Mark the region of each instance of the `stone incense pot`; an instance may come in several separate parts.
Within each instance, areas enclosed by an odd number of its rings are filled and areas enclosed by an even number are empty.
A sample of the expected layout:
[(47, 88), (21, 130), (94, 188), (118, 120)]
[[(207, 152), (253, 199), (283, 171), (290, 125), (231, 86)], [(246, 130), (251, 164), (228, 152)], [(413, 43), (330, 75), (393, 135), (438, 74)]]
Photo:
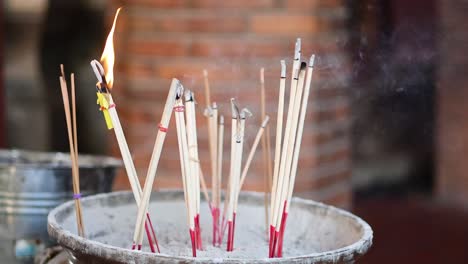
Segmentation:
[(278, 263), (352, 263), (367, 252), (372, 244), (373, 233), (371, 228), (365, 221), (345, 211), (313, 201), (296, 198), (293, 199), (286, 229), (283, 253), (283, 258), (268, 259), (268, 244), (266, 237), (263, 204), (263, 194), (248, 192), (241, 193), (237, 215), (234, 252), (225, 252), (225, 244), (220, 248), (211, 246), (211, 216), (206, 202), (201, 204), (201, 223), (204, 251), (197, 251), (197, 258), (191, 257), (191, 249), (186, 217), (183, 191), (158, 191), (153, 194), (149, 210), (154, 223), (161, 250), (160, 254), (151, 253), (146, 246), (141, 252), (130, 250), (137, 209), (132, 192), (118, 192), (87, 197), (82, 200), (86, 238), (82, 238), (77, 235), (73, 201), (62, 204), (50, 212), (48, 219), (48, 233), (69, 252), (71, 263)]

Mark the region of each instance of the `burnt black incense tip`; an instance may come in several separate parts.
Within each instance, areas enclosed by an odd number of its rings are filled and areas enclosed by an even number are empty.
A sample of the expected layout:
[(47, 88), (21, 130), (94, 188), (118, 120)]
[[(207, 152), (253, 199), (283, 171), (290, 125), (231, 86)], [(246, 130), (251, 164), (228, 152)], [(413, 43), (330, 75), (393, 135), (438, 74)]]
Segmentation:
[(307, 67), (307, 63), (305, 62), (301, 62), (300, 69), (301, 71), (306, 69)]

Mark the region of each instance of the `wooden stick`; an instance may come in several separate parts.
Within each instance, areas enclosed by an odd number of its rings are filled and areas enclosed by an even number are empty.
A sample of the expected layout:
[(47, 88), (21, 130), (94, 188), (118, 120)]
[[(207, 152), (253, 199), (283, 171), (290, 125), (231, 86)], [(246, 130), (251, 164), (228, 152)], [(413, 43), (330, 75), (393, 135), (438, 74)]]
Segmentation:
[(285, 91), (286, 71), (286, 65), (284, 60), (281, 60), (281, 66), (280, 85), (278, 99), (277, 123), (276, 134), (275, 152), (274, 169), (273, 182), (271, 194), (271, 201), (270, 210), (271, 214), (270, 219), (270, 240), (272, 240), (272, 235), (274, 231), (273, 222), (272, 218), (273, 218), (274, 203), (275, 199), (279, 170), (281, 151), (283, 124), (284, 100)]
[[(75, 140), (76, 130), (76, 124), (75, 119), (76, 115), (74, 112), (72, 118), (73, 126), (72, 124), (74, 143), (73, 149), (75, 153), (73, 160), (71, 155), (72, 167), (72, 176), (74, 192), (74, 196), (80, 197), (79, 173), (77, 152), (77, 141)], [(63, 63), (60, 66), (61, 71), (61, 75), (63, 79), (63, 84), (61, 81), (61, 86), (63, 85), (65, 89), (66, 93), (66, 99), (68, 102), (68, 92)], [(81, 202), (76, 200), (81, 198), (75, 198), (75, 205), (77, 217), (77, 219), (82, 219)], [(84, 227), (78, 228), (78, 232), (80, 236), (84, 236)], [(72, 88), (72, 105), (75, 104), (75, 92)], [(77, 221), (77, 224), (83, 226), (83, 224)], [(71, 111), (75, 111), (75, 105)], [(69, 102), (67, 107), (69, 110)], [(74, 85), (74, 83), (71, 84)]]
[(205, 99), (206, 105), (207, 107), (211, 106), (210, 88), (208, 77), (208, 73), (206, 69), (204, 69), (203, 72), (204, 79), (205, 95)]
[(302, 101), (301, 111), (299, 119), (299, 125), (297, 133), (297, 137), (294, 150), (293, 162), (291, 171), (291, 175), (289, 187), (288, 192), (288, 200), (286, 208), (286, 212), (289, 212), (291, 198), (293, 193), (295, 180), (296, 178), (298, 161), (299, 157), (302, 140), (305, 117), (307, 112), (308, 100), (310, 92), (313, 71), (315, 58), (315, 55), (311, 55), (309, 62), (309, 66), (307, 74), (306, 84)]
[(78, 167), (76, 163), (77, 160), (75, 155), (76, 155), (74, 144), (72, 129), (72, 123), (70, 111), (70, 106), (68, 93), (65, 80), (62, 75), (59, 79), (60, 83), (65, 114), (67, 126), (68, 137), (70, 149), (70, 154), (72, 165), (72, 178), (74, 194), (77, 198), (75, 198), (75, 210), (76, 218), (78, 233), (80, 236), (84, 237), (84, 228), (81, 210), (81, 202), (79, 198), (80, 194), (79, 180), (78, 178), (79, 176)]
[[(220, 203), (219, 190), (219, 179), (217, 166), (218, 160), (217, 148), (218, 138), (217, 140), (218, 134), (218, 130), (217, 132), (218, 126), (218, 110), (216, 102), (213, 102), (212, 107), (212, 112), (211, 121), (212, 123), (211, 128), (212, 130), (210, 139), (211, 143), (211, 147), (213, 148), (212, 155), (211, 159), (212, 157), (211, 163), (215, 165), (212, 168), (213, 178), (212, 176), (213, 182), (213, 201), (215, 208), (219, 208)], [(211, 154), (211, 149), (210, 152)]]
[(224, 117), (222, 114), (219, 119), (218, 135), (217, 137), (218, 141), (217, 148), (218, 146), (217, 155), (217, 164), (218, 173), (217, 171), (218, 181), (218, 190), (217, 188), (219, 202), (218, 200), (218, 206), (219, 208), (220, 200), (220, 192), (222, 180), (222, 171), (223, 153), (223, 149), (224, 139), (223, 141), (224, 133)]
[[(265, 229), (267, 235), (268, 233), (269, 212), (268, 203), (268, 194), (271, 189), (271, 179), (272, 175), (271, 160), (270, 152), (269, 135), (269, 130), (267, 126), (267, 137), (261, 137), (262, 142), (262, 146), (264, 169), (264, 203), (265, 225)], [(265, 119), (266, 115), (266, 102), (265, 89), (264, 70), (263, 66), (260, 70), (261, 106), (261, 120)]]
[(195, 211), (195, 235), (197, 243), (197, 249), (201, 250), (203, 249), (201, 235), (200, 222), (200, 164), (198, 152), (198, 148), (197, 137), (195, 108), (194, 99), (194, 94), (190, 91), (186, 91), (185, 96), (186, 121), (187, 123), (187, 136), (189, 156), (190, 174), (189, 176), (192, 178), (193, 186), (193, 196)]
[(294, 149), (291, 171), (291, 175), (289, 179), (288, 189), (287, 196), (287, 200), (285, 204), (285, 207), (281, 224), (280, 237), (279, 237), (277, 257), (282, 257), (283, 240), (287, 217), (288, 217), (290, 205), (296, 177), (297, 171), (297, 167), (302, 139), (304, 124), (307, 108), (309, 93), (311, 85), (312, 75), (315, 55), (311, 55), (309, 67), (307, 72), (307, 76), (306, 85), (302, 99), (300, 117), (299, 117), (297, 134)]
[[(104, 75), (104, 70), (101, 64), (96, 60), (94, 60), (90, 63), (98, 81), (98, 97), (105, 101), (100, 102), (103, 111), (108, 111), (114, 133), (116, 137), (118, 145), (124, 164), (124, 165), (130, 184), (137, 206), (140, 205), (142, 194), (142, 190), (134, 164), (131, 155), (118, 115), (113, 99), (111, 94), (102, 92), (102, 87), (107, 85), (103, 77)], [(150, 248), (153, 253), (157, 251), (160, 252), (156, 236), (148, 211), (146, 214), (145, 229), (150, 247)], [(139, 242), (141, 248), (141, 241), (133, 241), (132, 250), (137, 248), (137, 242)]]
[(175, 77), (172, 81), (166, 102), (163, 112), (156, 139), (145, 182), (137, 217), (137, 220), (135, 225), (134, 238), (135, 241), (139, 241), (139, 229), (141, 229), (143, 224), (145, 211), (148, 207), (151, 194), (153, 186), (154, 180), (156, 176), (157, 169), (159, 162), (169, 123), (172, 113), (174, 104), (175, 104), (176, 93), (183, 94), (183, 88), (179, 81)]
[[(114, 129), (114, 131), (117, 141), (122, 157), (129, 180), (132, 191), (138, 207), (140, 207), (141, 203), (141, 198), (142, 192), (140, 184), (138, 178), (137, 174), (126, 139), (117, 113), (116, 106), (108, 109), (112, 122)], [(137, 244), (140, 249), (141, 247), (141, 241), (135, 238), (133, 242), (132, 248), (135, 248)], [(115, 105), (111, 93), (106, 95), (108, 101), (110, 105)], [(150, 241), (151, 234), (147, 231), (148, 238)], [(154, 245), (150, 244), (150, 245), (154, 251)]]
[(269, 256), (273, 258), (274, 250), (276, 247), (276, 241), (277, 233), (279, 233), (278, 226), (278, 218), (282, 219), (280, 214), (279, 218), (278, 216), (280, 213), (282, 200), (281, 193), (287, 183), (284, 178), (285, 178), (285, 168), (286, 162), (288, 145), (291, 131), (293, 110), (294, 106), (294, 102), (300, 67), (300, 63), (301, 45), (299, 38), (296, 43), (292, 75), (290, 97), (286, 125), (285, 130), (285, 134), (283, 144), (281, 151), (282, 151), (280, 162), (280, 168), (278, 176), (278, 181), (275, 192), (276, 192), (275, 196), (274, 205), (272, 216), (272, 227), (269, 229), (274, 231), (274, 235), (272, 235), (273, 240), (270, 241), (270, 252)]
[[(193, 219), (191, 216), (191, 207), (189, 203), (190, 200), (188, 188), (189, 188), (189, 183), (187, 179), (187, 172), (188, 166), (186, 165), (186, 161), (187, 157), (186, 157), (184, 145), (183, 141), (183, 137), (187, 135), (182, 134), (181, 125), (181, 118), (182, 120), (181, 114), (175, 113), (176, 127), (178, 144), (179, 154), (179, 158), (181, 169), (182, 180), (183, 184), (184, 196), (187, 214), (187, 221), (190, 229), (192, 227), (192, 223)], [(181, 99), (177, 99), (176, 103), (175, 103), (174, 107), (183, 107)]]
[(275, 235), (278, 235), (278, 250), (276, 256), (281, 257), (283, 252), (280, 250), (282, 246), (282, 235), (284, 232), (284, 221), (286, 220), (285, 209), (287, 205), (287, 195), (289, 187), (289, 182), (292, 162), (297, 129), (298, 125), (299, 113), (305, 77), (306, 68), (307, 66), (304, 61), (301, 65), (301, 70), (299, 75), (299, 79), (297, 87), (297, 91), (295, 96), (294, 103), (291, 126), (290, 131), (287, 148), (287, 153), (286, 160), (284, 166), (284, 172), (283, 179), (284, 181), (283, 188), (281, 191), (281, 203), (282, 207), (280, 208), (276, 225)]
[(245, 125), (246, 117), (251, 116), (250, 111), (245, 108), (239, 112), (240, 121), (237, 130), (238, 135), (236, 139), (236, 147), (235, 166), (235, 170), (234, 179), (233, 183), (235, 184), (231, 190), (235, 193), (234, 198), (234, 206), (232, 220), (232, 232), (230, 238), (230, 246), (231, 246), (229, 251), (232, 251), (234, 247), (234, 243), (235, 227), (238, 203), (240, 184), (241, 168), (242, 164), (243, 148), (245, 129)]
[[(76, 164), (78, 164), (78, 149), (77, 134), (77, 130), (76, 111), (76, 101), (75, 88), (75, 84), (74, 73), (72, 73), (71, 76), (71, 85), (72, 105), (72, 109), (73, 129), (73, 133), (75, 152)], [(78, 179), (79, 181), (79, 176)]]
[[(72, 73), (71, 76), (71, 87), (72, 105), (72, 109), (73, 131), (73, 137), (74, 143), (75, 159), (74, 166), (76, 167), (75, 172), (76, 170), (76, 179), (77, 193), (81, 193), (80, 190), (80, 182), (79, 169), (78, 150), (77, 129), (76, 105), (76, 99), (75, 82), (74, 73)], [(82, 220), (82, 215), (81, 202), (78, 202), (78, 205), (80, 217)], [(65, 76), (64, 71), (63, 64), (61, 64), (61, 68), (63, 76)], [(81, 230), (82, 231), (80, 235), (84, 237), (84, 225)], [(66, 83), (65, 79), (64, 77), (65, 85)]]
[(287, 139), (289, 138), (290, 128), (290, 124), (287, 122), (291, 122), (294, 101), (296, 88), (299, 74), (300, 62), (300, 44), (299, 39), (296, 43), (296, 45), (293, 65), (290, 91), (290, 95), (288, 108), (287, 121), (285, 129), (285, 134), (282, 145), (281, 150), (281, 157), (279, 163), (278, 180), (276, 188), (273, 192), (275, 193), (273, 203), (274, 205), (272, 215), (272, 226), (276, 228), (276, 221), (280, 205), (281, 198), (278, 194), (282, 189), (283, 182), (282, 178), (284, 173), (284, 167), (282, 172), (281, 169), (281, 165), (285, 162), (286, 156)]
[(263, 120), (263, 121), (259, 130), (258, 131), (255, 139), (251, 149), (247, 158), (246, 164), (244, 166), (241, 177), (239, 188), (239, 193), (242, 189), (242, 187), (245, 180), (251, 163), (253, 159), (253, 157), (255, 153), (259, 143), (264, 133), (265, 128), (267, 125), (269, 121), (269, 117), (267, 114)]
[(231, 246), (231, 240), (233, 229), (233, 216), (234, 206), (236, 191), (236, 185), (235, 181), (237, 165), (236, 161), (237, 155), (237, 147), (238, 125), (239, 111), (234, 98), (231, 98), (232, 119), (231, 130), (231, 154), (230, 159), (231, 159), (230, 163), (229, 186), (229, 200), (227, 209), (228, 229), (227, 247), (226, 251), (232, 251)]
[(65, 86), (66, 84), (66, 77), (64, 69), (64, 65), (62, 64), (60, 64), (60, 67), (61, 75), (63, 78), (65, 82)]
[(180, 98), (177, 99), (174, 110), (175, 110), (176, 127), (179, 149), (180, 160), (181, 166), (182, 176), (184, 188), (184, 195), (186, 202), (187, 214), (189, 226), (189, 233), (191, 238), (192, 246), (192, 253), (193, 257), (196, 257), (196, 250), (195, 219), (196, 209), (194, 203), (194, 181), (190, 176), (191, 172), (190, 161), (189, 162), (190, 157), (189, 150), (185, 120), (183, 112), (182, 94), (179, 94)]
[(203, 70), (205, 93), (205, 101), (207, 109), (206, 108), (205, 114), (207, 117), (208, 129), (209, 141), (210, 157), (211, 161), (212, 177), (212, 201), (215, 205), (212, 206), (216, 207), (216, 202), (218, 199), (216, 196), (217, 181), (216, 172), (217, 172), (216, 165), (216, 131), (215, 118), (217, 121), (217, 108), (214, 102), (213, 107), (211, 102), (210, 87), (208, 77), (208, 73), (206, 69)]
[[(283, 178), (283, 181), (280, 198), (282, 204), (286, 199), (287, 191), (288, 187), (289, 179), (290, 168), (292, 160), (297, 127), (297, 123), (301, 102), (300, 100), (302, 95), (304, 81), (305, 75), (305, 69), (306, 65), (304, 62), (301, 66), (301, 70), (299, 76), (299, 80), (296, 89), (292, 104), (292, 108), (291, 119), (287, 121), (287, 129), (289, 130), (285, 135), (285, 141), (288, 143), (285, 146), (282, 158), (282, 163), (280, 169), (280, 174)], [(276, 225), (277, 231), (280, 224), (281, 215), (279, 213)], [(280, 213), (282, 212), (281, 206), (279, 209)]]
[[(220, 203), (221, 198), (222, 176), (222, 169), (223, 155), (224, 133), (224, 117), (222, 114), (219, 119), (218, 137), (217, 150), (217, 178), (218, 178), (216, 191), (218, 199), (216, 203), (217, 203), (217, 207), (215, 212), (215, 216), (213, 220), (215, 224), (213, 235), (213, 243), (215, 246), (217, 242), (221, 246), (222, 241), (220, 225), (223, 226), (223, 222), (222, 220), (220, 224)], [(227, 197), (225, 197), (225, 201), (227, 201)]]

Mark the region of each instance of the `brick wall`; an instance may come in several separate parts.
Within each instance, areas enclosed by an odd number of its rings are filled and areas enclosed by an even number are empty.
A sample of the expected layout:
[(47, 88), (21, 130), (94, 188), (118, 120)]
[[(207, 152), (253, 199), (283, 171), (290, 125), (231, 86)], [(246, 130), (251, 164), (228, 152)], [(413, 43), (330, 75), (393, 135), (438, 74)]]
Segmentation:
[(460, 205), (468, 206), (468, 168), (463, 160), (468, 152), (468, 120), (467, 116), (468, 108), (466, 101), (468, 97), (468, 77), (466, 73), (466, 67), (468, 67), (468, 58), (466, 54), (468, 39), (468, 33), (465, 26), (468, 22), (466, 11), (468, 7), (467, 1), (455, 0), (453, 1), (439, 1), (441, 20), (440, 26), (441, 38), (439, 45), (440, 53), (437, 112), (437, 126), (438, 130), (437, 141), (437, 181), (436, 190), (439, 198)]
[[(261, 66), (266, 68), (267, 110), (272, 118), (271, 124), (276, 124), (276, 109), (280, 67), (279, 60), (286, 57), (290, 71), (296, 36), (302, 38), (303, 52), (307, 57), (314, 51), (319, 57), (314, 77), (307, 122), (305, 129), (295, 193), (344, 207), (349, 206), (351, 199), (349, 179), (350, 175), (349, 108), (346, 88), (348, 83), (348, 61), (343, 47), (346, 40), (345, 22), (347, 17), (347, 10), (339, 0), (246, 0), (228, 1), (206, 0), (144, 0), (114, 1), (110, 3), (109, 22), (116, 7), (124, 6), (116, 37), (116, 64), (117, 69), (114, 95), (125, 131), (140, 177), (143, 182), (152, 149), (161, 112), (171, 78), (179, 78), (186, 87), (195, 91), (199, 105), (198, 109), (199, 145), (203, 168), (209, 182), (209, 172), (206, 123), (202, 114), (204, 99), (202, 69), (208, 68), (211, 85), (211, 98), (218, 103), (225, 115), (229, 116), (230, 110), (228, 102), (230, 97), (236, 97), (241, 106), (246, 106), (256, 115), (247, 122), (246, 156), (260, 123), (259, 94), (259, 71)], [(175, 127), (172, 121), (158, 172), (155, 188), (180, 187), (181, 183)], [(256, 156), (245, 184), (246, 189), (259, 191), (263, 188), (261, 151)], [(225, 140), (224, 176), (227, 176), (229, 165), (229, 142), (227, 129)], [(124, 175), (119, 175), (115, 189), (128, 188), (128, 181)]]

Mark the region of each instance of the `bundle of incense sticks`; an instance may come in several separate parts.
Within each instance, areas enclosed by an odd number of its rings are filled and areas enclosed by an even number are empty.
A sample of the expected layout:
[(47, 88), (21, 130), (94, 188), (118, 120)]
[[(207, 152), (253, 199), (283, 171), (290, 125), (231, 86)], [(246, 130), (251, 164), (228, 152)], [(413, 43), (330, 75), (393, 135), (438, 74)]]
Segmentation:
[[(139, 207), (141, 203), (142, 191), (131, 155), (120, 122), (112, 96), (110, 92), (113, 85), (113, 72), (114, 58), (113, 35), (120, 8), (119, 8), (116, 13), (112, 28), (107, 39), (104, 51), (101, 57), (101, 61), (105, 66), (104, 68), (98, 60), (93, 60), (91, 63), (92, 68), (98, 80), (97, 86), (97, 96), (101, 111), (103, 112), (108, 129), (112, 129), (114, 130), (117, 141), (124, 163), (125, 168), (135, 200)], [(149, 214), (146, 209), (146, 220), (144, 225), (148, 241), (152, 252), (160, 251), (155, 232)], [(136, 248), (137, 241), (133, 241), (132, 249)], [(142, 241), (139, 241), (138, 248), (141, 248)]]
[(206, 104), (205, 115), (207, 118), (208, 128), (209, 146), (212, 182), (212, 200), (207, 202), (209, 203), (212, 215), (213, 223), (213, 227), (212, 242), (213, 246), (220, 245), (222, 239), (220, 235), (220, 209), (222, 177), (222, 151), (223, 139), (222, 135), (219, 135), (223, 126), (218, 118), (218, 108), (216, 102), (211, 102), (210, 88), (207, 69), (203, 70), (205, 90), (205, 96)]
[[(224, 126), (224, 117), (218, 113), (217, 103), (211, 101), (208, 74), (204, 69), (206, 101), (205, 115), (208, 119), (209, 142), (212, 183), (212, 198), (209, 197), (200, 164), (197, 139), (197, 129), (194, 94), (190, 91), (185, 92), (181, 83), (176, 79), (172, 80), (160, 122), (143, 190), (140, 185), (134, 164), (119, 120), (114, 101), (112, 97), (114, 56), (113, 36), (120, 7), (116, 13), (113, 25), (108, 37), (100, 62), (93, 60), (91, 65), (98, 80), (97, 87), (98, 103), (109, 129), (113, 128), (138, 209), (133, 238), (133, 249), (141, 249), (145, 229), (152, 252), (160, 251), (148, 211), (150, 197), (169, 123), (173, 112), (175, 117), (183, 185), (187, 217), (192, 246), (192, 255), (196, 256), (197, 250), (203, 250), (200, 225), (200, 192), (203, 191), (206, 200), (210, 207), (213, 219), (213, 245), (221, 245), (224, 233), (228, 228), (227, 251), (234, 250), (235, 225), (239, 195), (260, 140), (264, 148), (265, 178), (265, 187), (271, 188), (270, 216), (269, 257), (282, 257), (283, 239), (294, 187), (313, 70), (314, 54), (310, 59), (308, 69), (306, 63), (301, 61), (301, 42), (299, 38), (296, 42), (286, 123), (283, 129), (284, 102), (286, 83), (286, 63), (281, 60), (281, 68), (275, 148), (274, 169), (271, 168), (268, 124), (269, 120), (265, 107), (264, 68), (260, 70), (262, 122), (242, 171), (241, 171), (246, 120), (251, 114), (245, 107), (240, 111), (234, 99), (231, 99), (232, 120), (231, 127), (231, 156), (229, 176), (226, 188), (222, 221), (220, 215)], [(71, 115), (65, 77), (62, 66), (62, 75), (60, 79), (67, 123), (72, 163), (73, 181), (78, 228), (80, 235), (84, 235), (80, 202), (77, 156), (76, 120), (74, 76), (72, 74), (72, 105), (73, 119)], [(265, 205), (265, 215), (268, 216), (268, 206)], [(273, 183), (269, 182), (273, 173)]]
[(202, 250), (203, 246), (202, 245), (200, 222), (200, 165), (198, 153), (197, 133), (196, 122), (195, 107), (195, 103), (194, 94), (190, 91), (186, 91), (185, 96), (185, 105), (187, 133), (187, 137), (189, 156), (189, 176), (193, 183), (193, 201), (195, 209), (194, 211), (195, 215), (194, 217), (195, 225), (195, 235), (196, 245), (197, 249)]
[(249, 110), (245, 108), (240, 111), (234, 100), (232, 97), (231, 102), (232, 114), (231, 137), (231, 157), (229, 181), (229, 198), (227, 210), (227, 222), (228, 228), (227, 247), (227, 251), (232, 251), (234, 247), (235, 224), (237, 209), (239, 189), (240, 185), (241, 169), (243, 150), (245, 127), (246, 118), (252, 116)]
[[(268, 217), (269, 213), (268, 208), (268, 195), (271, 189), (272, 166), (271, 154), (270, 133), (268, 124), (265, 129), (266, 136), (262, 138), (262, 146), (264, 169), (264, 199), (265, 221), (265, 229), (267, 235), (268, 233), (268, 221), (269, 223)], [(261, 97), (260, 95), (261, 101), (261, 118), (264, 119), (266, 118), (266, 104), (265, 87), (264, 68), (261, 68), (260, 71)]]
[(75, 204), (76, 220), (77, 224), (78, 234), (83, 237), (85, 236), (83, 219), (82, 215), (80, 186), (79, 175), (78, 152), (77, 130), (76, 115), (76, 106), (75, 87), (74, 74), (72, 73), (70, 77), (71, 81), (72, 110), (72, 114), (70, 114), (70, 105), (67, 85), (63, 65), (60, 65), (61, 71), (61, 75), (59, 78), (66, 120), (68, 137), (70, 150), (70, 155), (72, 167), (72, 182), (74, 195), (73, 196)]
[[(276, 146), (274, 180), (272, 188), (272, 195), (271, 204), (272, 212), (270, 222), (270, 230), (269, 257), (282, 257), (283, 240), (287, 218), (290, 206), (290, 201), (292, 196), (297, 170), (298, 158), (300, 149), (309, 93), (311, 84), (314, 60), (315, 56), (310, 57), (308, 70), (306, 62), (300, 62), (301, 54), (301, 43), (299, 38), (296, 43), (294, 58), (290, 91), (290, 97), (283, 141), (281, 146), (281, 138), (277, 137)], [(280, 83), (280, 102), (278, 114), (278, 120), (282, 120), (284, 102), (281, 98), (284, 93), (285, 81), (285, 66), (282, 61), (282, 67)], [(277, 135), (282, 135), (282, 121), (277, 123)]]
[(161, 154), (170, 120), (177, 95), (183, 93), (183, 87), (177, 79), (172, 79), (171, 85), (168, 94), (160, 122), (158, 126), (158, 131), (155, 142), (145, 182), (140, 204), (138, 211), (134, 234), (134, 241), (142, 241), (142, 232), (146, 208), (148, 208), (151, 194)]

